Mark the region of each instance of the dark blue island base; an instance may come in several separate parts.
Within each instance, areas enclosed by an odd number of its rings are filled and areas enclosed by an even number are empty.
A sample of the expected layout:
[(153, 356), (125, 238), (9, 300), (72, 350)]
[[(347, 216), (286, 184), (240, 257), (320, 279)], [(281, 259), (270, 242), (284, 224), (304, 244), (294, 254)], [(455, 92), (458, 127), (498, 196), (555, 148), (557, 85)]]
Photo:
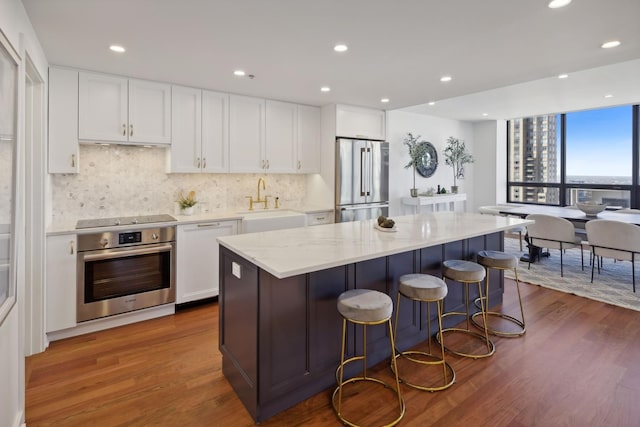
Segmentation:
[[(219, 347), (223, 357), (223, 373), (255, 421), (260, 422), (318, 393), (336, 386), (335, 372), (340, 360), (342, 319), (336, 309), (337, 297), (346, 290), (357, 288), (373, 289), (387, 293), (396, 303), (398, 278), (404, 274), (418, 272), (440, 276), (440, 264), (447, 259), (475, 260), (475, 254), (481, 250), (504, 250), (504, 240), (502, 231), (490, 234), (402, 253), (281, 279), (275, 277), (225, 247), (220, 246)], [(437, 329), (437, 321), (431, 323), (432, 331), (427, 331), (426, 305), (415, 302), (411, 304), (402, 302), (396, 339), (397, 349), (404, 350), (425, 341)], [(367, 330), (368, 364), (374, 365), (390, 357), (386, 327), (372, 327)], [(449, 294), (445, 300), (445, 311), (464, 311), (464, 286), (449, 282)], [(490, 302), (492, 306), (502, 302), (504, 279), (501, 271), (491, 270)], [(351, 325), (348, 334), (348, 347), (350, 356), (362, 349), (362, 330)], [(444, 327), (459, 323), (461, 318), (445, 319)], [(477, 298), (477, 287), (470, 287), (470, 300)], [(434, 320), (436, 310), (430, 310)]]

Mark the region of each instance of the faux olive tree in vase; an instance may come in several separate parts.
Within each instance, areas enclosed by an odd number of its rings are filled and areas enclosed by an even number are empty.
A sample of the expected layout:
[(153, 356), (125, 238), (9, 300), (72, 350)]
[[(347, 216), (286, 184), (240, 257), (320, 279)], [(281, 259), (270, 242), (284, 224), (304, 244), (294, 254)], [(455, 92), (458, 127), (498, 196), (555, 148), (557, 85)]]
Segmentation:
[(410, 193), (412, 197), (418, 197), (418, 190), (416, 187), (416, 167), (419, 165), (426, 153), (426, 141), (419, 141), (420, 135), (414, 137), (412, 133), (407, 133), (407, 137), (402, 141), (408, 148), (410, 160), (405, 167), (406, 168), (413, 167), (413, 188), (410, 189)]
[(458, 192), (457, 179), (464, 179), (464, 165), (475, 162), (472, 156), (467, 150), (464, 142), (451, 136), (447, 140), (447, 144), (444, 150), (445, 163), (453, 168), (454, 184), (451, 189), (453, 194)]

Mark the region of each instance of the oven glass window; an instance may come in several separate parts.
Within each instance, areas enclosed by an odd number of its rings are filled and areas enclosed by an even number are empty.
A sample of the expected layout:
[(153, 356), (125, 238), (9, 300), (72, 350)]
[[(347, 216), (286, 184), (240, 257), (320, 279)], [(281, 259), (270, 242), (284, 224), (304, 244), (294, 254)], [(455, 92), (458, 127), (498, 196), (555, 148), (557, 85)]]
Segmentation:
[(90, 261), (85, 263), (85, 303), (89, 303), (114, 298), (157, 290), (170, 287), (170, 275), (171, 255), (169, 251), (103, 260)]

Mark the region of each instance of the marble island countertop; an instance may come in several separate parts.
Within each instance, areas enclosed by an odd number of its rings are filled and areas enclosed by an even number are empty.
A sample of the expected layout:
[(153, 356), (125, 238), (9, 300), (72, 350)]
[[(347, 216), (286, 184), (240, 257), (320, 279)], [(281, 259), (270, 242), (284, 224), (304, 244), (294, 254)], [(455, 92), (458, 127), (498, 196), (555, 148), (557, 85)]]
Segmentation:
[[(148, 224), (140, 224), (135, 228), (145, 228), (161, 226), (190, 224), (214, 221), (242, 220), (246, 214), (257, 213), (262, 209), (256, 209), (251, 212), (245, 210), (229, 211), (213, 211), (191, 215), (187, 215), (171, 214), (177, 221)], [(97, 231), (104, 230), (104, 228), (94, 228), (76, 229), (77, 220), (86, 218), (67, 218), (63, 220), (56, 221), (47, 227), (47, 235), (54, 235), (74, 233), (79, 234), (95, 233)], [(304, 214), (310, 214), (332, 210), (333, 208), (326, 208), (315, 206), (296, 206), (296, 207), (273, 209), (267, 210), (271, 213), (280, 211), (283, 212), (292, 211)], [(132, 225), (124, 225), (120, 226), (109, 227), (115, 230), (131, 229)]]
[(375, 228), (376, 220), (341, 223), (257, 233), (228, 236), (217, 238), (221, 245), (233, 251), (278, 278), (283, 278), (390, 255), (506, 230), (515, 226), (529, 224), (533, 222), (515, 218), (457, 212), (443, 212), (441, 213), (413, 215), (393, 217), (396, 224), (396, 232), (384, 232)]

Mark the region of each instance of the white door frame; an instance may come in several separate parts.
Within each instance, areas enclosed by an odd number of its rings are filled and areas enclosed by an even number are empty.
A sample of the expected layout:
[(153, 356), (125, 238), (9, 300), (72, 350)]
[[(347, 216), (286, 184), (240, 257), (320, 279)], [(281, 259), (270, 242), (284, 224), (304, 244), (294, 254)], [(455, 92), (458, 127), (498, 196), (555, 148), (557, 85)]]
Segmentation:
[(30, 57), (26, 53), (25, 64), (25, 118), (24, 122), (25, 128), (25, 251), (26, 267), (25, 271), (24, 350), (26, 356), (44, 351), (47, 346), (45, 327), (45, 243), (45, 188), (47, 148), (46, 143), (46, 90), (45, 79), (39, 74)]

